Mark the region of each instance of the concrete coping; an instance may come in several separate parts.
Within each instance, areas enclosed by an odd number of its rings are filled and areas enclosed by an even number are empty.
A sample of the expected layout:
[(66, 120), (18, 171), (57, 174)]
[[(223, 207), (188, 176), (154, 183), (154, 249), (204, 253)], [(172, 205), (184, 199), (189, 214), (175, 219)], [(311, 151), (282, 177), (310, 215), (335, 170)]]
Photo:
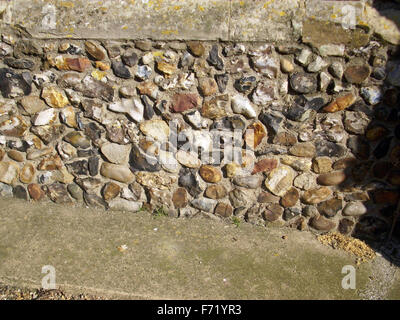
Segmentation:
[(185, 40), (290, 42), (308, 36), (303, 32), (306, 25), (306, 32), (310, 31), (310, 24), (313, 33), (317, 32), (321, 24), (337, 24), (344, 30), (352, 32), (360, 26), (369, 32), (376, 32), (385, 40), (394, 44), (400, 44), (400, 13), (398, 4), (391, 3), (383, 10), (378, 11), (373, 5), (373, 0), (349, 0), (345, 1), (329, 0), (126, 0), (74, 0), (70, 1), (52, 0), (0, 0), (0, 22), (2, 26), (15, 26), (25, 31), (25, 35), (34, 38), (42, 39), (57, 38), (122, 40), (120, 39)]

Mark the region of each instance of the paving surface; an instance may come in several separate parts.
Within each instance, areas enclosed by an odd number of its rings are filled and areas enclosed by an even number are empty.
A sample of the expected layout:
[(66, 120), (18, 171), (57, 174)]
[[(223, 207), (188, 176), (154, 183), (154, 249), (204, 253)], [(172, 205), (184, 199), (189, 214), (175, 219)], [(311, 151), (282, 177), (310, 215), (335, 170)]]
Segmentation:
[[(20, 288), (40, 288), (44, 276), (41, 272), (44, 265), (52, 265), (56, 271), (56, 286), (65, 296), (140, 299), (400, 299), (399, 269), (379, 255), (374, 261), (356, 266), (354, 257), (347, 253), (322, 245), (310, 232), (300, 232), (289, 229), (267, 229), (247, 224), (241, 224), (237, 227), (231, 223), (202, 218), (188, 220), (152, 216), (146, 212), (133, 213), (114, 212), (76, 207), (66, 207), (50, 203), (30, 204), (12, 199), (0, 199), (0, 279), (0, 293), (8, 292), (4, 286)], [(343, 290), (341, 283), (344, 276), (341, 269), (346, 265), (352, 265), (356, 267), (356, 289)]]

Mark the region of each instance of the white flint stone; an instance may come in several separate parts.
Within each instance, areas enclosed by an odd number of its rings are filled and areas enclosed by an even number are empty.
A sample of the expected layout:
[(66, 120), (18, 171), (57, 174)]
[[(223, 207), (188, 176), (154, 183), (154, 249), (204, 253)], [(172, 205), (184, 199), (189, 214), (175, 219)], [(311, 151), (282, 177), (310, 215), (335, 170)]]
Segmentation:
[(256, 111), (255, 111), (250, 102), (247, 98), (241, 95), (235, 95), (232, 99), (232, 110), (236, 113), (238, 113), (244, 115), (249, 118), (255, 118), (257, 115)]

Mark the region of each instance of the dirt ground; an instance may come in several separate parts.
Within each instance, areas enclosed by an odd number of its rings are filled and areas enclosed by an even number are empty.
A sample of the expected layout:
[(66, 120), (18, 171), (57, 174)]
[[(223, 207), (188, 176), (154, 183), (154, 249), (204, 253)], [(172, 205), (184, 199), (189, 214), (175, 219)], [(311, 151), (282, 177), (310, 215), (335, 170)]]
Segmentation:
[[(242, 299), (400, 299), (399, 269), (379, 254), (374, 260), (357, 266), (355, 257), (348, 253), (321, 244), (312, 233), (283, 228), (265, 228), (242, 223), (238, 226), (232, 223), (203, 218), (183, 219), (164, 217), (155, 217), (146, 212), (131, 213), (123, 212), (109, 212), (99, 209), (58, 205), (51, 203), (29, 203), (12, 199), (0, 199), (0, 299)], [(40, 291), (43, 276), (42, 267), (49, 265), (55, 267), (57, 291)], [(356, 289), (343, 289), (341, 284), (343, 279), (342, 268), (347, 265), (356, 267)]]

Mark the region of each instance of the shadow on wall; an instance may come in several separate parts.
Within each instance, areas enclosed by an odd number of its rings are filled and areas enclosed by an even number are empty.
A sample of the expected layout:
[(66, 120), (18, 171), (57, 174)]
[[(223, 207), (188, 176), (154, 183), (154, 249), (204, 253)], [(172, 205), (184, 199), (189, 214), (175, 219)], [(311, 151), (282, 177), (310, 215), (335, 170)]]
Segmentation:
[[(366, 104), (361, 100), (355, 103), (349, 110), (363, 112), (368, 116), (370, 122), (363, 135), (349, 137), (347, 144), (357, 158), (344, 161), (334, 169), (343, 169), (347, 178), (340, 186), (343, 191), (366, 190), (368, 193), (350, 193), (346, 199), (351, 202), (342, 210), (350, 215), (362, 215), (356, 224), (349, 218), (342, 219), (338, 229), (344, 233), (353, 228), (352, 235), (365, 241), (390, 261), (400, 267), (400, 120), (400, 46), (387, 43), (372, 36), (370, 44), (377, 40), (384, 45), (372, 47), (369, 59), (371, 74), (368, 84), (356, 84), (360, 90), (360, 94), (368, 104)], [(374, 0), (373, 5), (381, 15), (392, 20), (393, 9), (400, 10), (400, 2), (391, 0)], [(349, 64), (358, 57), (365, 57), (366, 53), (361, 50), (354, 50), (348, 62)], [(395, 22), (400, 29), (399, 20)]]

